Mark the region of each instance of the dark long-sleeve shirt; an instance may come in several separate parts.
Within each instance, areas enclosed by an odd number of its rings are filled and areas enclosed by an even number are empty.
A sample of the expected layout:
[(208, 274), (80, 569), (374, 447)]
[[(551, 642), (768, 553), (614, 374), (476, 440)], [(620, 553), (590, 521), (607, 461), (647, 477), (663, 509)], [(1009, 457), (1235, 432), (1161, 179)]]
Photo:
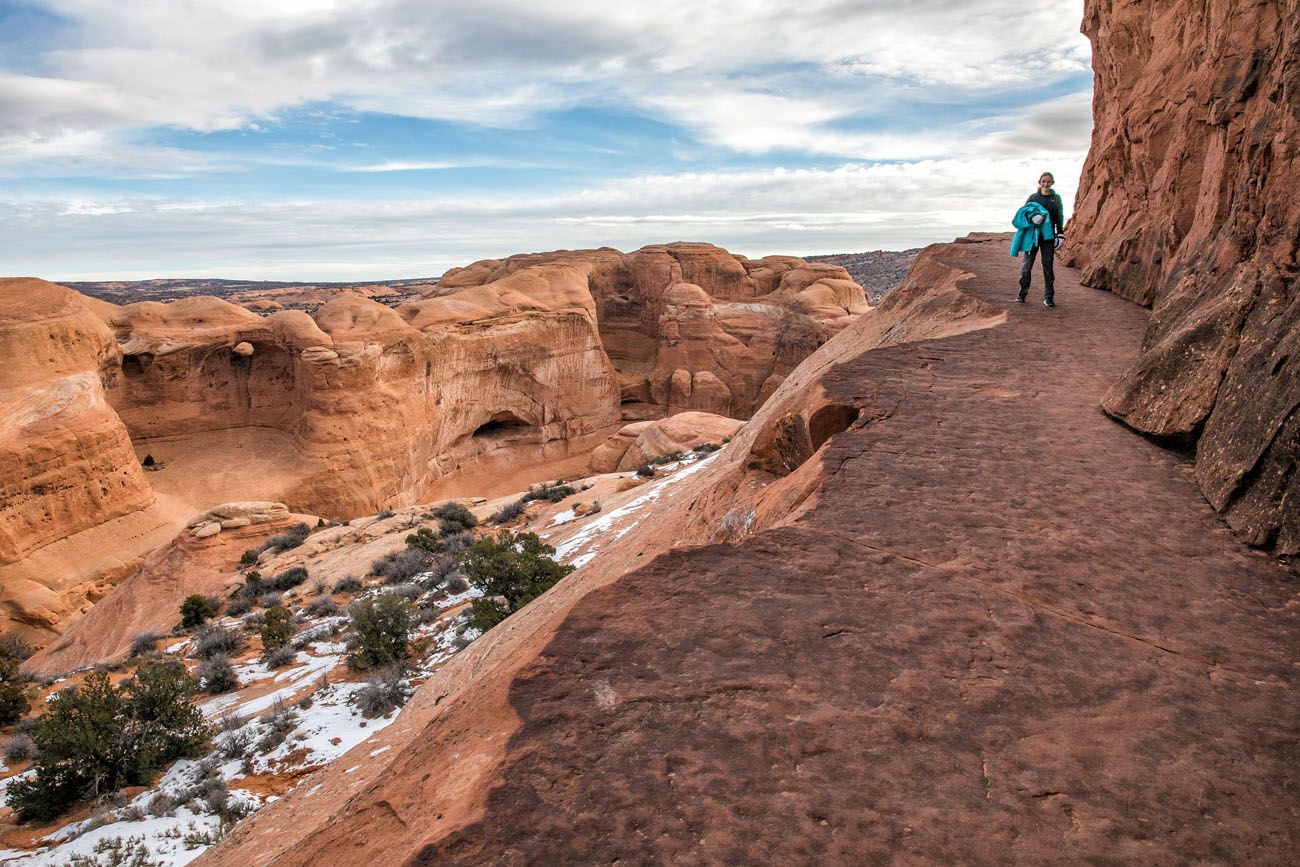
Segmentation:
[(1060, 196), (1054, 192), (1045, 196), (1040, 193), (1036, 192), (1026, 199), (1026, 204), (1032, 202), (1043, 206), (1050, 214), (1054, 233), (1058, 236), (1062, 234), (1064, 229), (1063, 206)]

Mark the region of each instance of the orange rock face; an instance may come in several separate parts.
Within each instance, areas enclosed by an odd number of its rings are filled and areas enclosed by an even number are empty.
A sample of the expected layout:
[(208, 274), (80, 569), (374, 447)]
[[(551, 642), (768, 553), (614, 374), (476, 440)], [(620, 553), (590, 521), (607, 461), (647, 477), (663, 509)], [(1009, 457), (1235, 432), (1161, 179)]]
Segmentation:
[(653, 458), (678, 451), (685, 451), (703, 443), (720, 443), (723, 439), (732, 437), (742, 425), (741, 421), (707, 413), (688, 411), (664, 419), (636, 422), (625, 426), (593, 451), (589, 467), (592, 473), (608, 473), (635, 469)]
[(126, 429), (105, 399), (100, 378), (117, 366), (117, 350), (112, 335), (78, 293), (37, 279), (0, 279), (0, 306), (8, 312), (0, 326), (0, 432), (0, 629), (12, 625), (36, 640), (95, 593), (104, 577), (128, 572), (143, 554), (137, 544), (156, 545), (166, 540), (173, 526), (154, 509), (154, 494), (136, 458)]
[(594, 301), (601, 340), (620, 377), (624, 420), (643, 420), (693, 410), (740, 418), (749, 417), (801, 360), (869, 308), (863, 291), (841, 267), (777, 255), (754, 261), (702, 242), (645, 247), (628, 255), (609, 248), (521, 255), (501, 261), (485, 260), (450, 272), (440, 280), (438, 292), (498, 281), (518, 270), (563, 263), (584, 271)]
[(475, 455), (503, 447), (525, 447), (590, 434), (618, 421), (617, 383), (596, 331), (593, 302), (580, 272), (565, 268), (539, 268), (449, 297), (427, 299), (393, 310), (359, 296), (337, 297), (311, 316), (299, 311), (278, 312), (264, 318), (215, 298), (198, 298), (166, 305), (144, 303), (121, 308), (111, 321), (123, 350), (122, 368), (110, 372), (108, 394), (139, 447), (167, 464), (150, 481), (199, 508), (230, 499), (261, 498), (282, 501), (297, 509), (346, 518), (414, 500), (424, 488)]
[(1197, 443), (1196, 480), (1209, 500), (1247, 541), (1288, 555), (1300, 552), (1300, 292), (1296, 278), (1300, 239), (1300, 113), (1300, 8), (1296, 4), (1231, 1), (1211, 7), (1186, 1), (1147, 5), (1089, 0), (1083, 27), (1093, 44), (1095, 125), (1077, 208), (1069, 230), (1068, 261), (1083, 268), (1085, 283), (1151, 306), (1153, 313), (1141, 356), (1105, 397), (1105, 410), (1140, 431)]

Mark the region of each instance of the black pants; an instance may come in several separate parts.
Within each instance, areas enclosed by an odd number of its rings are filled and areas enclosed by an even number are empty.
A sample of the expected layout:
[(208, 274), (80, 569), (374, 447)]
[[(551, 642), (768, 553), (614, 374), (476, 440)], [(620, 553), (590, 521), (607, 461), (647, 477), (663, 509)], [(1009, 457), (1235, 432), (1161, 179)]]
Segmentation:
[(1042, 258), (1042, 269), (1044, 281), (1044, 299), (1050, 301), (1054, 300), (1054, 254), (1055, 246), (1053, 240), (1042, 240), (1037, 248), (1029, 250), (1024, 256), (1019, 283), (1020, 289), (1019, 297), (1023, 300), (1027, 296), (1030, 287), (1033, 267), (1037, 255), (1041, 250)]

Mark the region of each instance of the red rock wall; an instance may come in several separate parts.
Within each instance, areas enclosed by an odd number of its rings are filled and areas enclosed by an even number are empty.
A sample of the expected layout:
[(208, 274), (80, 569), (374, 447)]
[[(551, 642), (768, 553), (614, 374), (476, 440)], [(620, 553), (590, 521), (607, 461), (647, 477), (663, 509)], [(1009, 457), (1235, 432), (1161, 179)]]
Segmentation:
[(1289, 0), (1156, 0), (1152, 2), (1088, 0), (1082, 29), (1092, 42), (1095, 74), (1094, 132), (1071, 225), (1066, 261), (1083, 268), (1083, 282), (1152, 307), (1153, 313), (1140, 359), (1113, 387), (1104, 401), (1105, 410), (1141, 432), (1196, 444), (1196, 477), (1207, 498), (1248, 542), (1292, 556), (1300, 551), (1300, 359), (1300, 159), (1300, 2)]

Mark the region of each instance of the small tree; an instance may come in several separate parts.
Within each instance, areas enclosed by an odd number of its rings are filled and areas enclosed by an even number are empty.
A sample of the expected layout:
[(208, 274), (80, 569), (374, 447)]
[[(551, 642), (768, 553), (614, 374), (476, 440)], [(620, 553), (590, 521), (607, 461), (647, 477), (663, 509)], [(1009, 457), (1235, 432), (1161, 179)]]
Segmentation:
[(264, 613), (264, 620), (260, 632), (264, 651), (264, 655), (269, 655), (274, 651), (288, 644), (293, 634), (292, 614), (287, 608), (277, 605), (266, 609)]
[(81, 686), (67, 689), (55, 695), (31, 732), (38, 751), (34, 777), (10, 783), (5, 799), (23, 821), (52, 819), (78, 801), (107, 794), (125, 786), (141, 785), (150, 782), (154, 774), (176, 758), (198, 754), (210, 733), (201, 713), (189, 702), (195, 687), (182, 664), (175, 660), (144, 664), (134, 677), (115, 689), (104, 672), (90, 672)]
[(535, 533), (514, 534), (507, 530), (501, 530), (496, 539), (481, 539), (468, 548), (461, 557), (460, 566), (470, 584), (483, 592), (484, 598), (474, 600), (472, 607), (474, 626), (485, 631), (530, 602), (572, 571), (574, 567), (559, 564), (552, 559), (556, 549), (544, 543)]
[(200, 594), (192, 594), (184, 599), (180, 607), (180, 613), (183, 627), (190, 628), (200, 626), (215, 614), (215, 610), (211, 602), (207, 597)]
[(387, 593), (357, 601), (348, 609), (354, 636), (354, 648), (348, 659), (349, 665), (356, 669), (367, 669), (397, 664), (407, 656), (407, 644), (410, 632), (418, 621), (418, 613), (413, 605), (396, 595)]
[(0, 656), (0, 725), (8, 725), (21, 719), (30, 711), (30, 702), (27, 696), (27, 679), (19, 670), (21, 660), (12, 656)]

